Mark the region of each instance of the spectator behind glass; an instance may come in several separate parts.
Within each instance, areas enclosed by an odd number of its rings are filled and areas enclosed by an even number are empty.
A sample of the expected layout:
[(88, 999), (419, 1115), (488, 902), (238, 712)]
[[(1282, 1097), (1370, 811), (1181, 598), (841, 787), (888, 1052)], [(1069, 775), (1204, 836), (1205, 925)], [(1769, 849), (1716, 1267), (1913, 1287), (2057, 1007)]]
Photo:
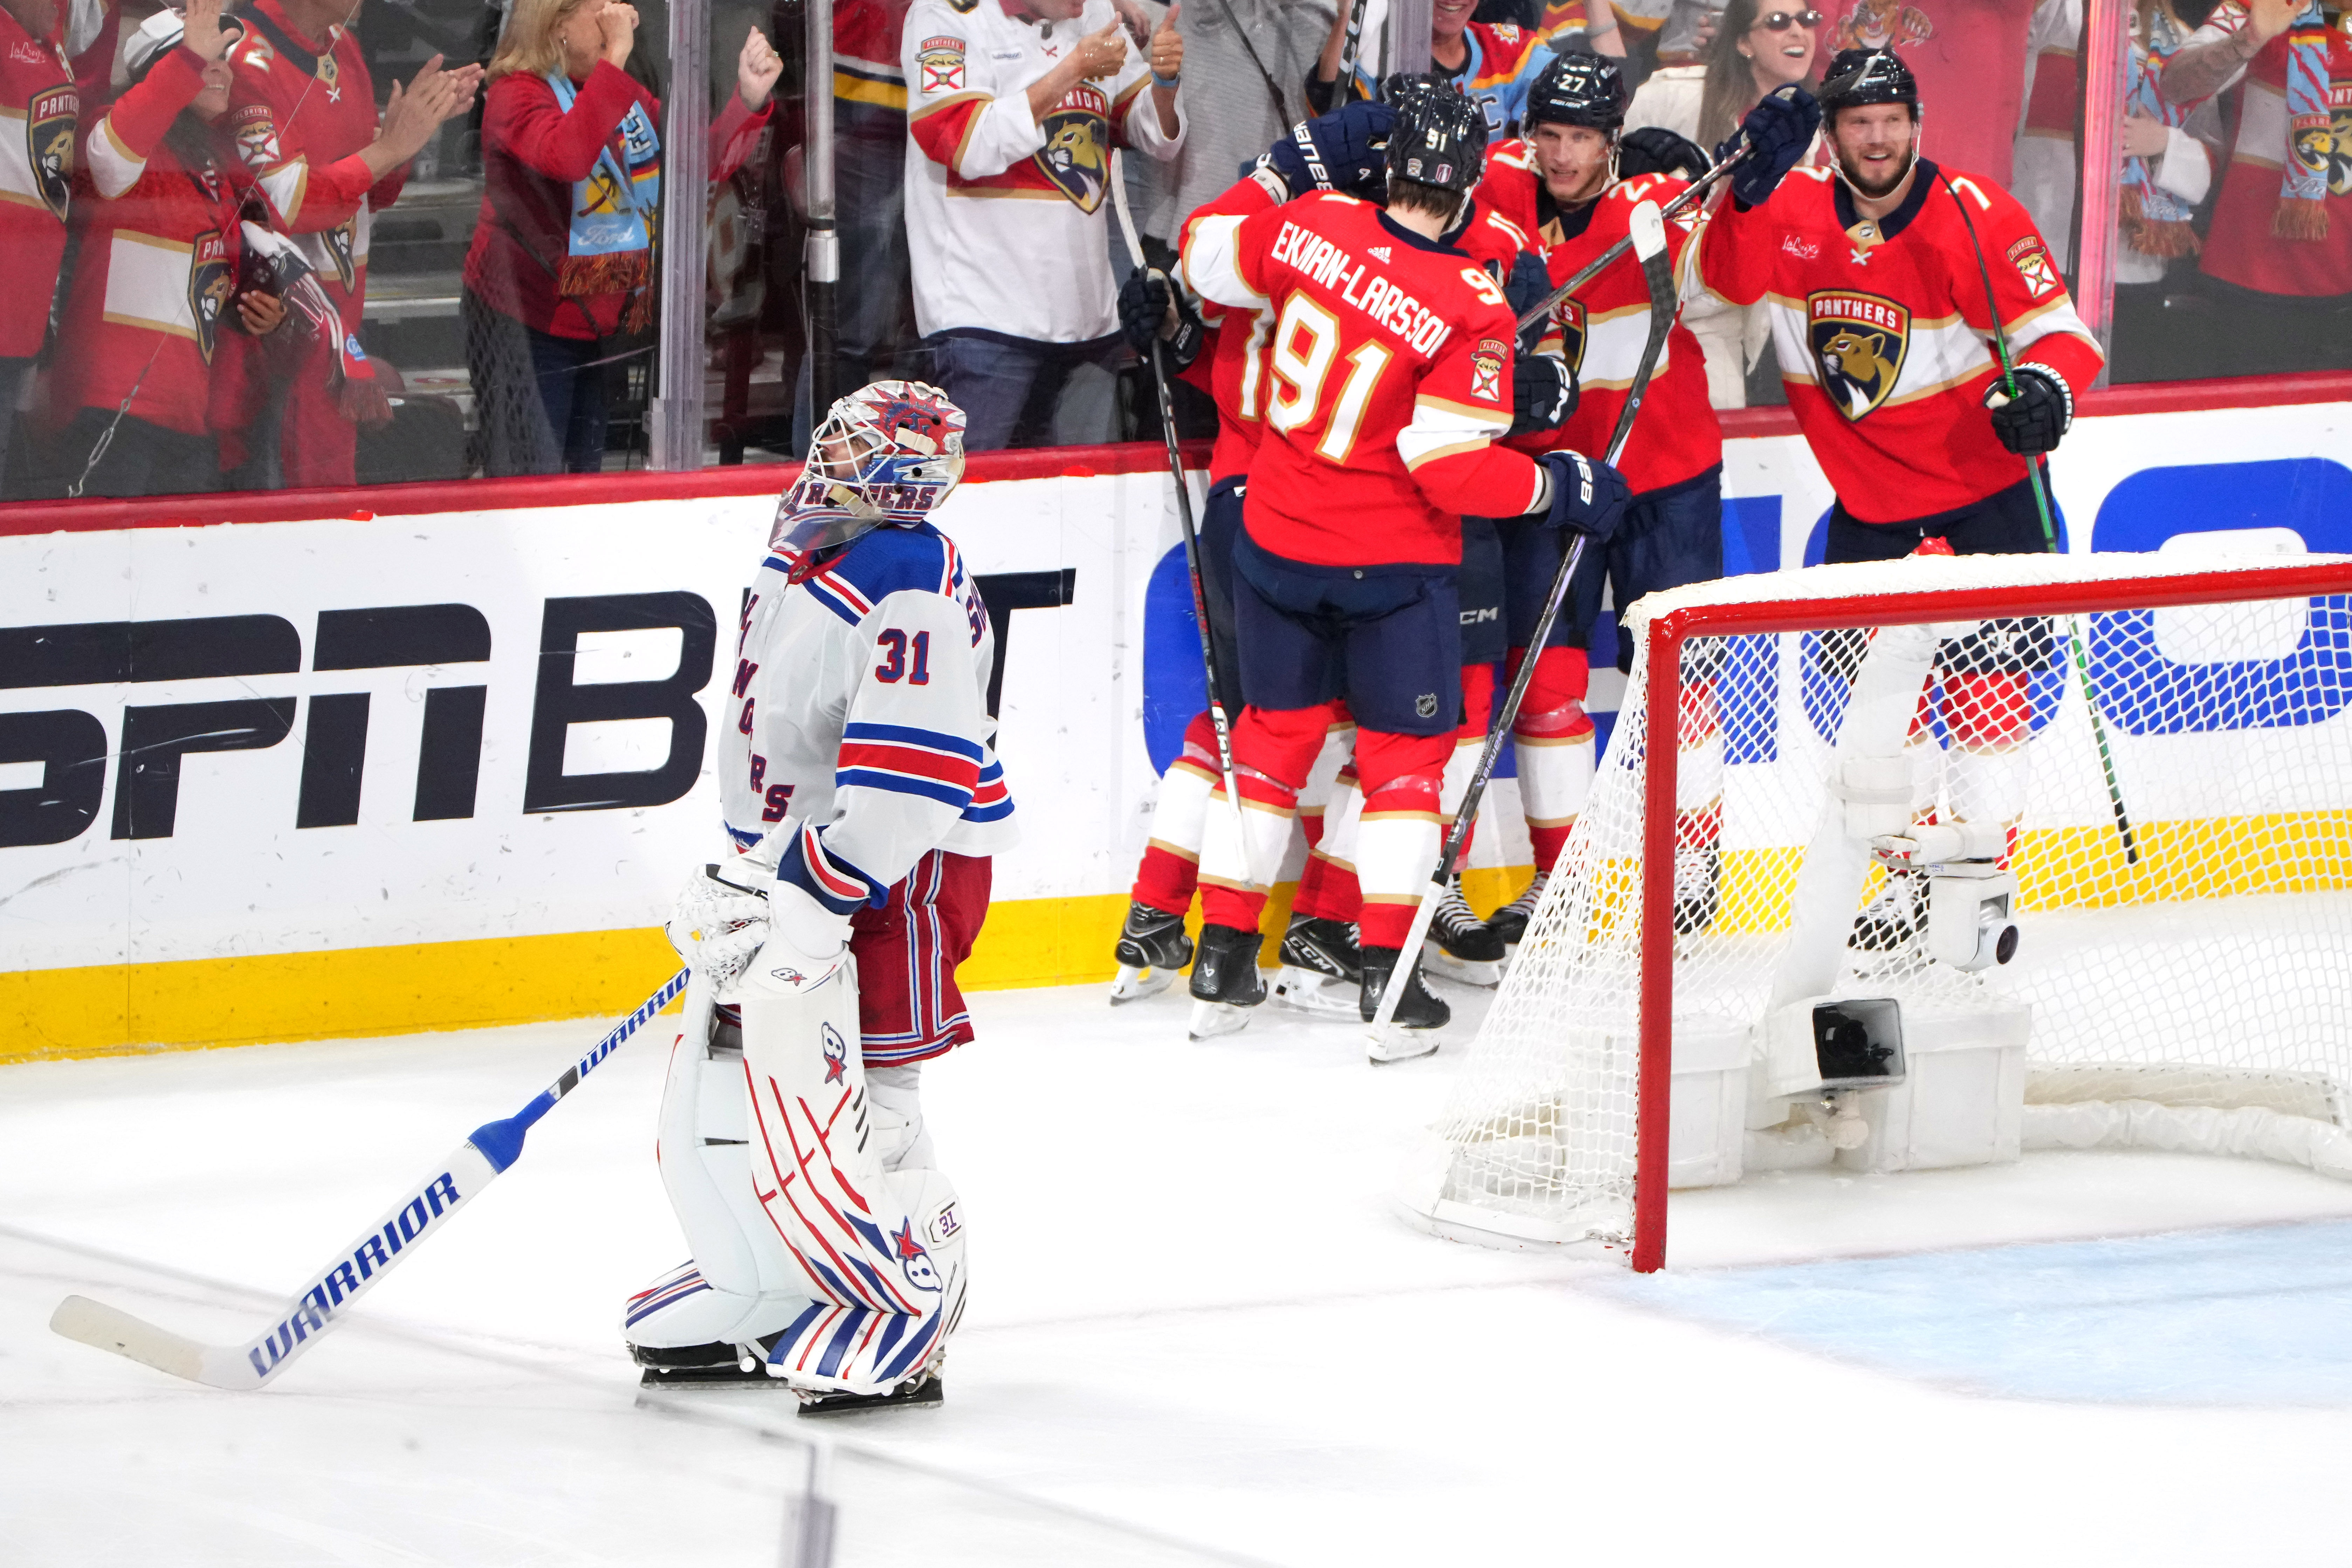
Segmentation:
[(1232, 186), (1237, 170), (1307, 114), (1301, 84), (1314, 64), (1334, 17), (1330, 0), (1194, 0), (1179, 10), (1178, 30), (1183, 37), (1190, 75), (1186, 106), (1190, 122), (1181, 153), (1150, 187), (1151, 199), (1138, 214), (1143, 231), (1172, 247), (1182, 223), (1193, 212)]
[(60, 21), (57, 0), (0, 0), (0, 112), (23, 129), (0, 139), (0, 257), (21, 284), (0, 298), (0, 474), (5, 474), (19, 395), (43, 345), (65, 242), (79, 105), (71, 61), (57, 38)]
[(279, 397), (271, 407), (276, 469), (257, 478), (294, 486), (349, 486), (354, 482), (357, 424), (388, 420), (390, 411), (360, 345), (373, 215), (397, 201), (411, 160), (446, 121), (470, 112), (482, 71), (477, 64), (445, 71), (436, 54), (404, 89), (395, 83), (386, 100), (379, 131), (374, 89), (352, 24), (362, 0), (257, 0), (241, 13), (247, 32), (230, 52), (235, 73), (229, 118), (236, 147), (269, 204), (277, 227), (297, 237), (344, 324), (342, 344), (318, 343), (320, 355), (340, 352), (344, 359), (340, 396)]
[[(639, 14), (623, 0), (518, 0), (491, 65), (481, 135), (486, 190), (465, 268), (461, 307), (485, 470), (492, 475), (598, 471), (606, 447), (605, 338), (650, 327), (661, 173), (660, 102), (623, 68), (632, 55)], [(738, 92), (709, 130), (711, 178), (722, 178), (740, 163), (766, 121), (782, 60), (754, 27), (738, 57)]]
[(834, 14), (834, 106), (836, 214), (843, 264), (836, 289), (837, 386), (844, 391), (898, 374), (898, 354), (910, 346), (911, 289), (904, 194), (908, 122), (907, 82), (900, 62), (908, 0), (836, 0)]
[(84, 137), (84, 166), (75, 174), (77, 259), (53, 372), (49, 407), (65, 427), (50, 445), (67, 494), (119, 496), (203, 492), (219, 488), (224, 456), (236, 461), (237, 438), (254, 414), (264, 378), (247, 340), (271, 332), (284, 321), (285, 308), (273, 294), (250, 289), (233, 298), (243, 258), (238, 216), (253, 187), (219, 128), (229, 108), (232, 71), (225, 58), (238, 24), (221, 16), (221, 0), (192, 0), (185, 14), (159, 11), (133, 35), (124, 53), (131, 84)]
[(2282, 371), (2352, 368), (2352, 41), (2342, 14), (2293, 0), (2225, 0), (2167, 64), (2160, 81), (2163, 97), (2183, 108), (2245, 79), (2237, 131), (2203, 247), (2201, 289), (2214, 303), (2206, 374), (2246, 374)]
[(1932, 116), (1922, 120), (1919, 154), (1953, 173), (1977, 174), (2006, 187), (2012, 184), (2011, 152), (2024, 107), (2024, 81), (2034, 0), (1931, 0), (1923, 5), (1907, 0), (1832, 0), (1822, 7), (1831, 19), (1822, 47), (1830, 54), (1844, 48), (1895, 48), (1916, 75), (1923, 103), (1935, 105)]
[(1133, 47), (1108, 0), (916, 0), (906, 18), (903, 63), (912, 103), (907, 159), (908, 215), (918, 322), (934, 364), (930, 377), (968, 414), (967, 451), (1034, 444), (1092, 444), (1118, 438), (1115, 370), (1129, 352), (1118, 331), (1107, 213), (1110, 148), (1130, 146), (1164, 163), (1176, 156), (1186, 134), (1177, 92), (1184, 52), (1173, 7), (1141, 53)]
[[(1629, 137), (1647, 129), (1670, 132), (1708, 150), (1720, 145), (1764, 95), (1784, 85), (1809, 82), (1817, 62), (1822, 13), (1780, 0), (1729, 0), (1704, 49), (1704, 64), (1659, 69), (1634, 94), (1625, 120)], [(1770, 337), (1769, 317), (1762, 307), (1743, 308), (1708, 294), (1688, 303), (1682, 319), (1702, 345), (1707, 365), (1709, 403), (1718, 410), (1783, 402), (1776, 362), (1764, 353)]]
[[(1565, 4), (1548, 8), (1538, 31), (1526, 31), (1514, 25), (1474, 22), (1475, 0), (1433, 0), (1431, 15), (1431, 71), (1452, 77), (1463, 93), (1480, 101), (1486, 117), (1490, 142), (1515, 134), (1531, 83), (1553, 59), (1555, 40), (1564, 47), (1575, 37), (1588, 51), (1621, 58), (1625, 53), (1614, 12), (1606, 5)], [(1339, 0), (1339, 11), (1306, 86), (1311, 113), (1326, 113), (1344, 97), (1372, 98), (1380, 77), (1375, 43), (1391, 14), (1385, 0)], [(1338, 79), (1350, 17), (1357, 4), (1365, 5), (1365, 21), (1349, 92), (1342, 95)]]

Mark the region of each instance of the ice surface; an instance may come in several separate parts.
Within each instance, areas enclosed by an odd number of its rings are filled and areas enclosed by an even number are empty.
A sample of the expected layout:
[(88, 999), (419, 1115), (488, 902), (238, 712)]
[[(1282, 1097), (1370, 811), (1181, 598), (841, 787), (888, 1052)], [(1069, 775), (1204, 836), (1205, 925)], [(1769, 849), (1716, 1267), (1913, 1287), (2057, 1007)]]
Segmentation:
[[(1393, 1218), (1386, 1190), (1411, 1131), (1438, 1115), (1457, 1053), (1371, 1069), (1352, 1029), (1267, 1015), (1244, 1035), (1188, 1045), (1179, 995), (1110, 1010), (1095, 989), (977, 995), (981, 1043), (926, 1074), (933, 1135), (964, 1196), (976, 1278), (941, 1408), (845, 1418), (822, 1429), (844, 1568), (882, 1563), (1816, 1562), (1874, 1543), (1917, 1563), (2335, 1561), (2347, 1553), (2343, 1478), (2352, 1467), (2352, 1186), (2284, 1167), (2158, 1154), (2040, 1154), (2008, 1168), (1864, 1178), (1801, 1172), (1675, 1197), (1667, 1276), (1435, 1242)], [(811, 1463), (808, 1426), (765, 1391), (641, 1400), (614, 1331), (621, 1299), (682, 1255), (651, 1159), (667, 1018), (644, 1031), (533, 1132), (524, 1160), (271, 1390), (232, 1395), (182, 1384), (47, 1332), (57, 1299), (80, 1290), (198, 1336), (236, 1338), (467, 1128), (513, 1110), (603, 1031), (598, 1023), (11, 1068), (0, 1072), (0, 1563), (105, 1564), (772, 1564)]]

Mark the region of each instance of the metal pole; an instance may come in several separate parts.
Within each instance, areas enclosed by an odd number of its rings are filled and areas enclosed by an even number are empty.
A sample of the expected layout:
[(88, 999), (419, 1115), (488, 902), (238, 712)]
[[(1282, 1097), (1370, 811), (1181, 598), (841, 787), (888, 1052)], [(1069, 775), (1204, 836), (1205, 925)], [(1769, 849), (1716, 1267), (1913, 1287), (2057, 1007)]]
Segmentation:
[(706, 206), (708, 195), (709, 60), (708, 0), (669, 0), (669, 80), (663, 136), (663, 194), (656, 391), (649, 413), (652, 468), (667, 471), (691, 471), (702, 466), (705, 419), (705, 342)]
[[(2074, 293), (2077, 311), (2104, 348), (2112, 352), (2116, 249), (2119, 243), (2120, 148), (2133, 13), (2129, 0), (2089, 0), (2082, 47), (2084, 63), (2080, 183), (2081, 230)], [(2110, 379), (2104, 367), (2093, 386), (2105, 387)]]
[(839, 239), (835, 226), (835, 205), (832, 34), (834, 9), (832, 0), (806, 0), (806, 58), (803, 156), (803, 180), (807, 205), (804, 285), (813, 426), (842, 392), (837, 359), (836, 288), (840, 270)]
[[(1388, 11), (1389, 47), (1387, 70), (1418, 74), (1432, 70), (1431, 42), (1433, 21), (1433, 0), (1391, 0)], [(1382, 73), (1373, 72), (1376, 81)]]

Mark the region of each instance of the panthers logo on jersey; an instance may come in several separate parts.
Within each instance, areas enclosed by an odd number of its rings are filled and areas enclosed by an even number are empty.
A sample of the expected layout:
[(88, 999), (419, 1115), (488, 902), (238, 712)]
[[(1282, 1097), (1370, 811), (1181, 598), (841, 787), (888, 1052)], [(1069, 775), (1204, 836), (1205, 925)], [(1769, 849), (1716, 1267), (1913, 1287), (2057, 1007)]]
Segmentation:
[(197, 237), (192, 247), (188, 286), (190, 305), (200, 353), (207, 363), (213, 359), (218, 332), (229, 303), (233, 287), (226, 241), (218, 231), (208, 231)]
[(44, 91), (34, 98), (26, 116), (29, 161), (44, 203), (54, 216), (61, 219), (66, 216), (72, 176), (79, 110), (79, 95), (71, 86)]
[(2295, 125), (2292, 134), (2292, 149), (2296, 162), (2308, 172), (2326, 176), (2327, 192), (2333, 195), (2352, 195), (2352, 106), (2335, 108), (2330, 121)]
[(1824, 290), (1807, 297), (1809, 342), (1818, 371), (1821, 386), (1850, 420), (1859, 420), (1885, 402), (1896, 385), (1907, 349), (1912, 319), (1907, 309), (1884, 298), (1848, 290)]
[(1572, 373), (1581, 373), (1588, 338), (1588, 322), (1585, 308), (1581, 301), (1568, 298), (1556, 304), (1551, 312), (1551, 321), (1559, 339), (1559, 353)]
[(1109, 100), (1099, 89), (1080, 83), (1046, 116), (1043, 127), (1046, 143), (1033, 158), (1048, 181), (1074, 205), (1089, 215), (1098, 209), (1108, 194), (1109, 129)]

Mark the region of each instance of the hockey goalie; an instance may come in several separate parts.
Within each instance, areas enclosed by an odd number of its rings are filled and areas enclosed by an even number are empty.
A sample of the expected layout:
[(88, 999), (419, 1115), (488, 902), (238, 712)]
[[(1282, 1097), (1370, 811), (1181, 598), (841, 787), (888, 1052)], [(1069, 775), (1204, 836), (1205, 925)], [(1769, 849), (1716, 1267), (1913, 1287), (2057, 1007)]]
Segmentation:
[(782, 498), (768, 553), (746, 597), (719, 759), (725, 824), (737, 855), (695, 872), (667, 929), (693, 973), (659, 1117), (660, 1172), (693, 1258), (628, 1300), (623, 1331), (648, 1383), (779, 1382), (801, 1398), (804, 1414), (939, 1399), (941, 1359), (967, 1288), (964, 1244), (953, 1186), (935, 1166), (918, 1097), (921, 1065), (972, 1037), (954, 973), (971, 950), (988, 905), (991, 856), (1014, 842), (1013, 807), (993, 753), (985, 693), (994, 642), (982, 599), (956, 547), (929, 519), (961, 477), (965, 415), (931, 385), (882, 381), (835, 402), (816, 432), (804, 470)]

